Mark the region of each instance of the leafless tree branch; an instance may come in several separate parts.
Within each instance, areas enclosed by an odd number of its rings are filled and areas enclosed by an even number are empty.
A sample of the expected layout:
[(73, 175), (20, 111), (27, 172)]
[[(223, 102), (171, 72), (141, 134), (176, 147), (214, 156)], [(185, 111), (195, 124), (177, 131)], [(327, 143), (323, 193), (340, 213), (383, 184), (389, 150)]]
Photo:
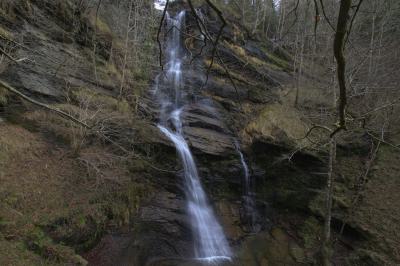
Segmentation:
[(210, 7), (217, 13), (217, 15), (222, 23), (222, 26), (221, 24), (218, 34), (217, 32), (217, 36), (213, 44), (213, 48), (211, 57), (211, 61), (209, 66), (207, 70), (206, 79), (205, 84), (204, 82), (203, 87), (207, 84), (209, 77), (210, 72), (214, 63), (214, 59), (218, 48), (219, 41), (222, 35), (224, 29), (227, 24), (227, 23), (221, 11), (209, 0), (205, 0)]
[(59, 115), (80, 125), (88, 129), (91, 129), (92, 127), (81, 121), (72, 116), (67, 113), (56, 108), (54, 108), (50, 106), (39, 102), (27, 96), (16, 89), (4, 81), (0, 79), (0, 86), (12, 93), (33, 104), (50, 111)]
[(162, 46), (160, 38), (161, 33), (165, 18), (167, 11), (167, 9), (169, 5), (169, 0), (167, 0), (165, 5), (158, 29), (157, 36), (157, 40), (159, 47), (159, 63), (162, 70), (162, 72), (164, 67), (163, 64), (162, 59), (163, 55), (162, 50)]

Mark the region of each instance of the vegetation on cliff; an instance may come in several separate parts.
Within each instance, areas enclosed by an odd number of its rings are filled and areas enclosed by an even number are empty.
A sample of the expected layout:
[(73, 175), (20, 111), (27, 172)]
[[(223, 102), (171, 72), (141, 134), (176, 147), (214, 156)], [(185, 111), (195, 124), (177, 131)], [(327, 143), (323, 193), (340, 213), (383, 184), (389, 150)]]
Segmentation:
[[(184, 133), (196, 159), (202, 181), (236, 254), (234, 264), (247, 265), (395, 265), (400, 263), (399, 224), (399, 111), (400, 96), (397, 89), (399, 72), (399, 3), (395, 0), (305, 0), (177, 1), (167, 1), (168, 12), (186, 9), (185, 28), (182, 33), (188, 63), (185, 67), (185, 91), (194, 102), (183, 111)], [(160, 108), (154, 101), (153, 80), (164, 66), (165, 32), (165, 13), (153, 7), (154, 1), (132, 0), (2, 0), (0, 4), (0, 265), (7, 265), (147, 265), (198, 265), (184, 256), (191, 253), (191, 236), (186, 216), (181, 174), (173, 146), (159, 131), (155, 124)], [(257, 232), (250, 232), (242, 217), (243, 169), (238, 152), (240, 145), (245, 155), (253, 182), (257, 213)]]

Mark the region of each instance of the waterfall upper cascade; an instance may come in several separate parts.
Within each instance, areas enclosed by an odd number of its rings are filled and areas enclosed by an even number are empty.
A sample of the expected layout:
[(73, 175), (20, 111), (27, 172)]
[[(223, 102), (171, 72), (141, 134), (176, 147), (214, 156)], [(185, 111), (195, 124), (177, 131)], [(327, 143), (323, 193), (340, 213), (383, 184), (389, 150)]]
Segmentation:
[(158, 10), (164, 10), (166, 4), (166, 0), (155, 0), (154, 3), (154, 8)]
[(185, 190), (187, 202), (187, 208), (193, 232), (195, 244), (195, 259), (203, 260), (213, 262), (221, 260), (230, 260), (232, 253), (222, 228), (217, 219), (209, 203), (201, 182), (195, 162), (189, 147), (184, 137), (181, 115), (186, 106), (190, 104), (189, 98), (184, 89), (183, 71), (182, 66), (185, 59), (185, 51), (182, 46), (181, 31), (184, 27), (185, 12), (182, 11), (173, 17), (168, 12), (166, 18), (168, 35), (166, 39), (166, 73), (161, 73), (156, 79), (154, 92), (161, 107), (160, 114), (160, 121), (158, 126), (162, 133), (166, 136), (173, 142), (175, 146), (184, 169), (185, 186)]

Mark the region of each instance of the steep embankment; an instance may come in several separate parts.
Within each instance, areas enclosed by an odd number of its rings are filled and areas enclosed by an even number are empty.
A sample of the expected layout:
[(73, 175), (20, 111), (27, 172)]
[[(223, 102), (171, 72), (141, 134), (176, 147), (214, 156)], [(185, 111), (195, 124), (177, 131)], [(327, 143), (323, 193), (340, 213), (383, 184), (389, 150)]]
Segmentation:
[[(146, 140), (152, 129), (144, 130), (150, 124), (144, 119), (139, 119), (140, 113), (137, 99), (147, 85), (152, 50), (147, 46), (150, 39), (141, 39), (143, 46), (137, 47), (143, 53), (137, 58), (130, 52), (124, 70), (125, 44), (125, 35), (122, 29), (128, 15), (127, 8), (105, 0), (97, 11), (97, 4), (84, 1), (21, 1), (0, 1), (0, 47), (8, 56), (2, 55), (0, 63), (0, 78), (26, 95), (72, 115), (93, 128), (90, 130), (25, 101), (1, 87), (0, 90), (0, 265), (44, 265), (87, 264), (80, 256), (97, 244), (105, 233), (127, 227), (136, 213), (142, 196), (147, 192), (148, 187), (145, 182), (136, 183), (134, 169), (145, 168), (146, 161), (139, 159), (135, 160), (126, 150)], [(149, 16), (142, 21), (151, 33), (152, 25)], [(148, 59), (139, 65), (132, 66), (142, 55)], [(151, 4), (141, 10), (152, 15)], [(123, 100), (118, 100), (122, 85)], [(150, 147), (141, 144), (144, 152)], [(140, 175), (143, 179), (146, 175), (144, 170)], [(122, 76), (125, 70), (125, 78), (122, 84)], [(138, 137), (144, 131), (147, 136)]]
[[(151, 3), (143, 6), (148, 33), (147, 37), (129, 36), (144, 43), (139, 53), (131, 52), (125, 62), (125, 29), (129, 6), (110, 1), (88, 4), (84, 1), (37, 1), (20, 0), (0, 2), (0, 45), (16, 62), (3, 56), (0, 67), (0, 78), (27, 95), (65, 111), (94, 127), (87, 129), (28, 103), (0, 88), (0, 265), (63, 265), (68, 264), (117, 265), (197, 265), (189, 259), (193, 251), (192, 237), (185, 209), (185, 196), (182, 186), (181, 167), (177, 162), (175, 148), (156, 128), (159, 106), (155, 103), (150, 82), (157, 75), (157, 49), (154, 41), (159, 14), (152, 10)], [(225, 9), (227, 24), (220, 40), (219, 51), (207, 78), (213, 47), (209, 42), (201, 55), (185, 67), (185, 91), (193, 101), (182, 113), (183, 131), (194, 154), (205, 189), (236, 255), (234, 263), (240, 265), (294, 265), (311, 264), (317, 262), (322, 222), (326, 153), (306, 148), (310, 143), (304, 138), (310, 123), (303, 113), (293, 107), (291, 56), (287, 52), (267, 40), (260, 40), (240, 24), (235, 10)], [(355, 210), (351, 220), (346, 217), (354, 207), (350, 205), (354, 185), (363, 171), (369, 148), (365, 136), (356, 143), (341, 141), (334, 205), (334, 228), (339, 228), (342, 221), (347, 221), (343, 236), (337, 236), (335, 260), (339, 264), (349, 263), (362, 265), (391, 264), (399, 259), (397, 233), (396, 194), (380, 193), (396, 187), (396, 155), (384, 148), (363, 197), (363, 204)], [(240, 143), (249, 166), (257, 209), (256, 232), (252, 232), (243, 210), (243, 167), (236, 143)], [(184, 42), (189, 56), (199, 54), (203, 44), (192, 13), (187, 11)], [(206, 5), (200, 9), (210, 34), (215, 37), (219, 30), (218, 17)], [(183, 1), (175, 1), (170, 10), (189, 8)], [(316, 106), (311, 99), (307, 103), (307, 112)], [(381, 216), (390, 217), (383, 223), (379, 222)], [(316, 88), (306, 88), (311, 95)]]

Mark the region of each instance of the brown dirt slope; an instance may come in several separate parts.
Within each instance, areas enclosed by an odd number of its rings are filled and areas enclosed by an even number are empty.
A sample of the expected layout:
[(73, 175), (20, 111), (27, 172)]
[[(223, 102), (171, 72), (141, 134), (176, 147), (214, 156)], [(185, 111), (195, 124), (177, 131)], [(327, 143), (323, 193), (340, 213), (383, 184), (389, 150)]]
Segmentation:
[[(124, 184), (125, 190), (120, 187), (128, 179), (125, 172), (111, 169), (115, 180), (110, 180), (106, 177), (89, 174), (87, 163), (82, 163), (94, 154), (101, 156), (107, 154), (105, 150), (97, 145), (83, 150), (79, 156), (75, 155), (68, 146), (61, 144), (40, 131), (30, 131), (18, 125), (0, 122), (0, 265), (62, 265), (66, 264), (83, 265), (87, 263), (77, 254), (91, 247), (113, 223), (124, 224), (129, 218), (129, 208), (120, 200), (125, 200), (124, 193), (129, 189), (129, 185)], [(124, 169), (122, 164), (119, 169)]]

